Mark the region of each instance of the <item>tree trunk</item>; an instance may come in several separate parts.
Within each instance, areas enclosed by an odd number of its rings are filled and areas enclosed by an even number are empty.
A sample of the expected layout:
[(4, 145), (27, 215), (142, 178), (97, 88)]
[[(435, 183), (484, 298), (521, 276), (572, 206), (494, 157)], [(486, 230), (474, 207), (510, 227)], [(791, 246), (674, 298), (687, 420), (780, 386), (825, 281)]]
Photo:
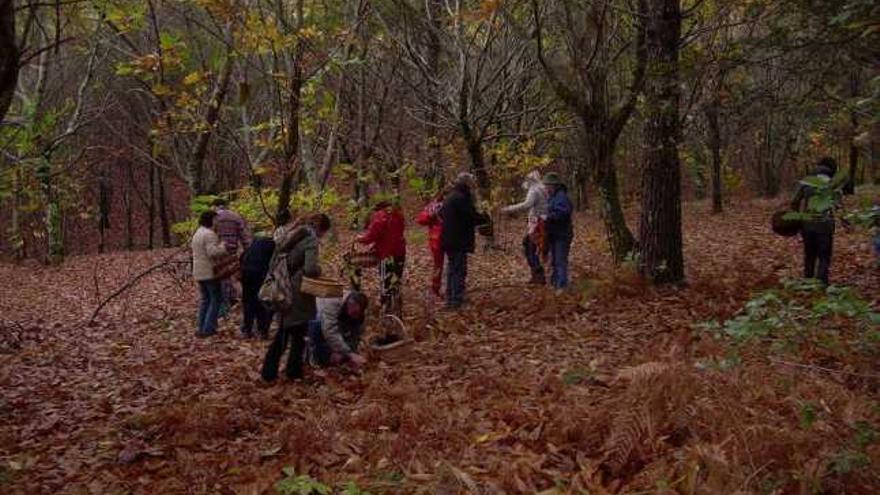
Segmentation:
[(133, 223), (133, 199), (132, 195), (133, 181), (131, 171), (131, 164), (129, 161), (126, 166), (127, 167), (126, 174), (126, 185), (123, 199), (125, 207), (125, 216), (126, 220), (125, 227), (125, 248), (129, 251), (133, 249), (134, 244)]
[(592, 128), (590, 120), (583, 116), (582, 125), (585, 133), (586, 149), (588, 159), (584, 163), (594, 175), (599, 201), (599, 212), (603, 222), (612, 256), (615, 263), (623, 262), (635, 250), (635, 240), (627, 225), (620, 199), (616, 169), (613, 159), (614, 143), (609, 142), (609, 136), (602, 131), (601, 127), (597, 129)]
[(99, 190), (99, 215), (98, 219), (99, 239), (98, 252), (103, 253), (106, 249), (106, 231), (110, 228), (111, 200), (111, 180), (108, 167), (104, 166), (101, 170), (98, 180)]
[(722, 147), (720, 123), (719, 122), (719, 104), (717, 95), (707, 108), (705, 112), (709, 134), (709, 145), (711, 154), (712, 166), (712, 212), (715, 214), (722, 213), (723, 209), (722, 193), (723, 169), (721, 147)]
[(12, 103), (18, 80), (19, 71), (20, 55), (16, 41), (15, 15), (14, 0), (0, 0), (0, 123), (2, 123)]
[(204, 174), (204, 162), (207, 154), (210, 138), (219, 119), (222, 106), (226, 98), (231, 79), (232, 67), (231, 54), (227, 53), (222, 70), (221, 78), (212, 95), (205, 118), (207, 128), (199, 135), (191, 158), (188, 165), (188, 176), (190, 188), (193, 195), (200, 195), (205, 193)]
[(13, 202), (10, 232), (10, 242), (13, 250), (14, 258), (18, 261), (22, 260), (26, 257), (24, 237), (22, 230), (21, 210), (23, 205), (23, 189), (22, 170), (20, 164), (16, 164), (13, 176)]
[(148, 249), (152, 250), (154, 247), (154, 237), (156, 213), (156, 166), (151, 163), (149, 171), (149, 200), (148, 211)]
[[(843, 189), (843, 194), (850, 195), (854, 195), (858, 169), (859, 153), (855, 140), (858, 133), (858, 120), (857, 115), (854, 111), (850, 111), (850, 119), (852, 131), (852, 137), (850, 138), (849, 153), (849, 178)], [(853, 71), (850, 78), (850, 88), (851, 92), (850, 96), (854, 99), (859, 96), (859, 75), (858, 71)]]
[(300, 55), (297, 50), (292, 63), (292, 72), (288, 86), (289, 95), (288, 102), (288, 122), (287, 137), (285, 145), (285, 159), (281, 166), (282, 181), (279, 190), (279, 200), (276, 215), (289, 208), (291, 196), (295, 185), (295, 181), (300, 164), (300, 149), (299, 132), (302, 78), (302, 68)]
[(163, 247), (170, 247), (171, 245), (170, 224), (167, 206), (163, 171), (159, 169), (157, 171), (157, 182), (159, 199), (158, 200), (160, 225), (162, 237)]
[(53, 180), (53, 172), (50, 160), (41, 155), (37, 173), (40, 183), (45, 211), (45, 225), (47, 248), (47, 263), (52, 264), (58, 264), (62, 262), (64, 257), (64, 248), (62, 222), (61, 207), (56, 189)]
[(467, 141), (467, 149), (471, 164), (471, 170), (475, 177), (479, 188), (482, 199), (489, 200), (491, 192), (491, 182), (485, 164), (485, 159), (483, 154), (482, 143), (474, 138)]
[(843, 193), (847, 195), (851, 195), (855, 194), (856, 179), (858, 171), (859, 151), (854, 142), (851, 142), (849, 148), (849, 178), (843, 189)]
[(678, 67), (678, 48), (680, 39), (681, 19), (679, 0), (650, 0), (647, 35), (648, 77), (645, 93), (645, 135), (646, 149), (642, 185), (642, 207), (640, 223), (640, 271), (657, 284), (676, 283), (684, 280), (684, 267), (682, 251), (681, 208), (681, 174), (678, 153), (678, 143), (680, 135), (679, 103), (680, 97)]

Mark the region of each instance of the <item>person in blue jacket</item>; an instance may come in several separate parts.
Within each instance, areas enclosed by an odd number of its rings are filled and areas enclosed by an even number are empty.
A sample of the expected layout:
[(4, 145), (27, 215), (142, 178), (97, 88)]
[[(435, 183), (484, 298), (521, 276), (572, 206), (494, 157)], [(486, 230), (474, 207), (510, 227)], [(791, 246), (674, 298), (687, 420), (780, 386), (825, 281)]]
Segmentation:
[(543, 182), (547, 190), (548, 200), (548, 211), (545, 223), (546, 239), (552, 263), (551, 285), (557, 289), (565, 289), (569, 285), (568, 262), (570, 248), (573, 238), (572, 211), (572, 204), (567, 195), (567, 190), (558, 174), (552, 172), (545, 175)]

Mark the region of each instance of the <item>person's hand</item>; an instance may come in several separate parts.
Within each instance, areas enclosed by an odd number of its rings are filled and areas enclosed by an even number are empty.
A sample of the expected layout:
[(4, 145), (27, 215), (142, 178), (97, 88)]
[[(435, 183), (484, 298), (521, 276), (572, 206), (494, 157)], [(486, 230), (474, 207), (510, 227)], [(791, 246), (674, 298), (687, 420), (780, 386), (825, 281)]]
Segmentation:
[(366, 358), (361, 355), (357, 353), (352, 353), (347, 356), (349, 361), (354, 367), (359, 368), (366, 364)]

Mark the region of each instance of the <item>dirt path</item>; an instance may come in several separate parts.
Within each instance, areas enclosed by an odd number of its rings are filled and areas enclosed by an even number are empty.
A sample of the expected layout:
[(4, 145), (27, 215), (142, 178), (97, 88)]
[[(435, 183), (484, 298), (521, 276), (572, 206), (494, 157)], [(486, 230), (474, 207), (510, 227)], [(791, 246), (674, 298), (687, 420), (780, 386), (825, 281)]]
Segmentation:
[[(195, 293), (189, 281), (166, 274), (152, 277), (132, 294), (111, 305), (95, 326), (77, 326), (105, 294), (167, 253), (133, 253), (78, 257), (55, 269), (0, 265), (0, 309), (7, 338), (0, 359), (0, 485), (5, 493), (261, 493), (279, 479), (282, 466), (293, 466), (331, 485), (352, 479), (378, 493), (532, 492), (565, 483), (596, 466), (609, 430), (591, 426), (623, 412), (609, 407), (624, 393), (613, 378), (625, 367), (656, 360), (690, 361), (695, 353), (693, 323), (731, 316), (756, 288), (768, 287), (799, 272), (799, 242), (770, 235), (765, 227), (770, 205), (758, 202), (715, 218), (695, 209), (685, 212), (688, 288), (656, 290), (610, 269), (597, 220), (590, 215), (580, 217), (573, 262), (577, 290), (563, 297), (523, 284), (526, 275), (512, 223), (500, 241), (507, 251), (478, 252), (472, 259), (470, 303), (461, 314), (434, 314), (423, 294), (430, 264), (422, 243), (409, 246), (406, 322), (419, 339), (406, 360), (393, 366), (372, 361), (363, 377), (327, 372), (300, 385), (259, 386), (256, 375), (266, 344), (237, 339), (234, 320), (225, 323), (218, 338), (203, 341), (192, 336)], [(880, 290), (865, 238), (842, 233), (837, 240), (833, 278), (877, 299)], [(614, 493), (626, 481), (611, 482), (606, 475), (601, 484)], [(627, 480), (638, 480), (639, 473), (626, 473)]]

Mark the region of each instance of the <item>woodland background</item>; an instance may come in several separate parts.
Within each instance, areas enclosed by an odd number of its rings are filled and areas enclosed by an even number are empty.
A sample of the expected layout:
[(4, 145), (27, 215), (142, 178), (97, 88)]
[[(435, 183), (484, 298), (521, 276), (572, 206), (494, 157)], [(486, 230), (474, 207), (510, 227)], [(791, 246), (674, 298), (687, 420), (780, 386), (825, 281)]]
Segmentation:
[[(0, 411), (0, 493), (213, 493), (648, 494), (874, 494), (880, 492), (880, 279), (867, 228), (880, 181), (880, 6), (869, 0), (351, 0), (0, 0), (0, 228)], [(461, 313), (438, 313), (426, 289), (431, 273), (424, 232), (410, 227), (403, 318), (412, 343), (404, 359), (391, 364), (372, 354), (363, 373), (313, 369), (304, 383), (262, 387), (257, 379), (265, 342), (237, 338), (237, 315), (224, 320), (217, 338), (193, 338), (196, 299), (186, 243), (195, 213), (221, 194), (260, 231), (279, 208), (331, 211), (338, 229), (321, 245), (322, 263), (333, 269), (374, 202), (401, 194), (408, 217), (453, 174), (468, 169), (478, 177), (481, 208), (489, 211), (522, 197), (521, 177), (533, 168), (562, 173), (577, 204), (571, 290), (561, 294), (523, 283), (528, 275), (519, 245), (525, 220), (496, 217), (495, 238), (471, 257), (469, 299)], [(830, 288), (802, 280), (800, 239), (773, 235), (767, 222), (823, 154), (839, 160), (850, 227), (836, 232)], [(367, 292), (375, 294), (375, 277), (367, 276)]]
[[(279, 201), (302, 210), (335, 206), (354, 222), (373, 199), (402, 191), (412, 197), (428, 195), (448, 176), (467, 168), (476, 174), (487, 209), (518, 197), (521, 174), (534, 167), (562, 171), (580, 208), (597, 208), (602, 214), (610, 247), (618, 260), (633, 250), (635, 236), (623, 220), (623, 208), (651, 198), (650, 191), (681, 187), (684, 199), (711, 198), (715, 213), (740, 198), (789, 196), (795, 180), (810, 170), (820, 155), (833, 155), (857, 184), (880, 181), (877, 148), (878, 45), (877, 5), (867, 0), (699, 1), (678, 2), (620, 1), (297, 1), (215, 0), (171, 1), (3, 1), (0, 35), (0, 192), (3, 253), (10, 258), (58, 261), (66, 254), (167, 246), (181, 241), (173, 226), (190, 218), (192, 198), (231, 191), (250, 220), (265, 224)], [(672, 145), (653, 160), (649, 151), (665, 141)], [(650, 183), (658, 169), (677, 173)], [(662, 201), (679, 202), (678, 190)]]

